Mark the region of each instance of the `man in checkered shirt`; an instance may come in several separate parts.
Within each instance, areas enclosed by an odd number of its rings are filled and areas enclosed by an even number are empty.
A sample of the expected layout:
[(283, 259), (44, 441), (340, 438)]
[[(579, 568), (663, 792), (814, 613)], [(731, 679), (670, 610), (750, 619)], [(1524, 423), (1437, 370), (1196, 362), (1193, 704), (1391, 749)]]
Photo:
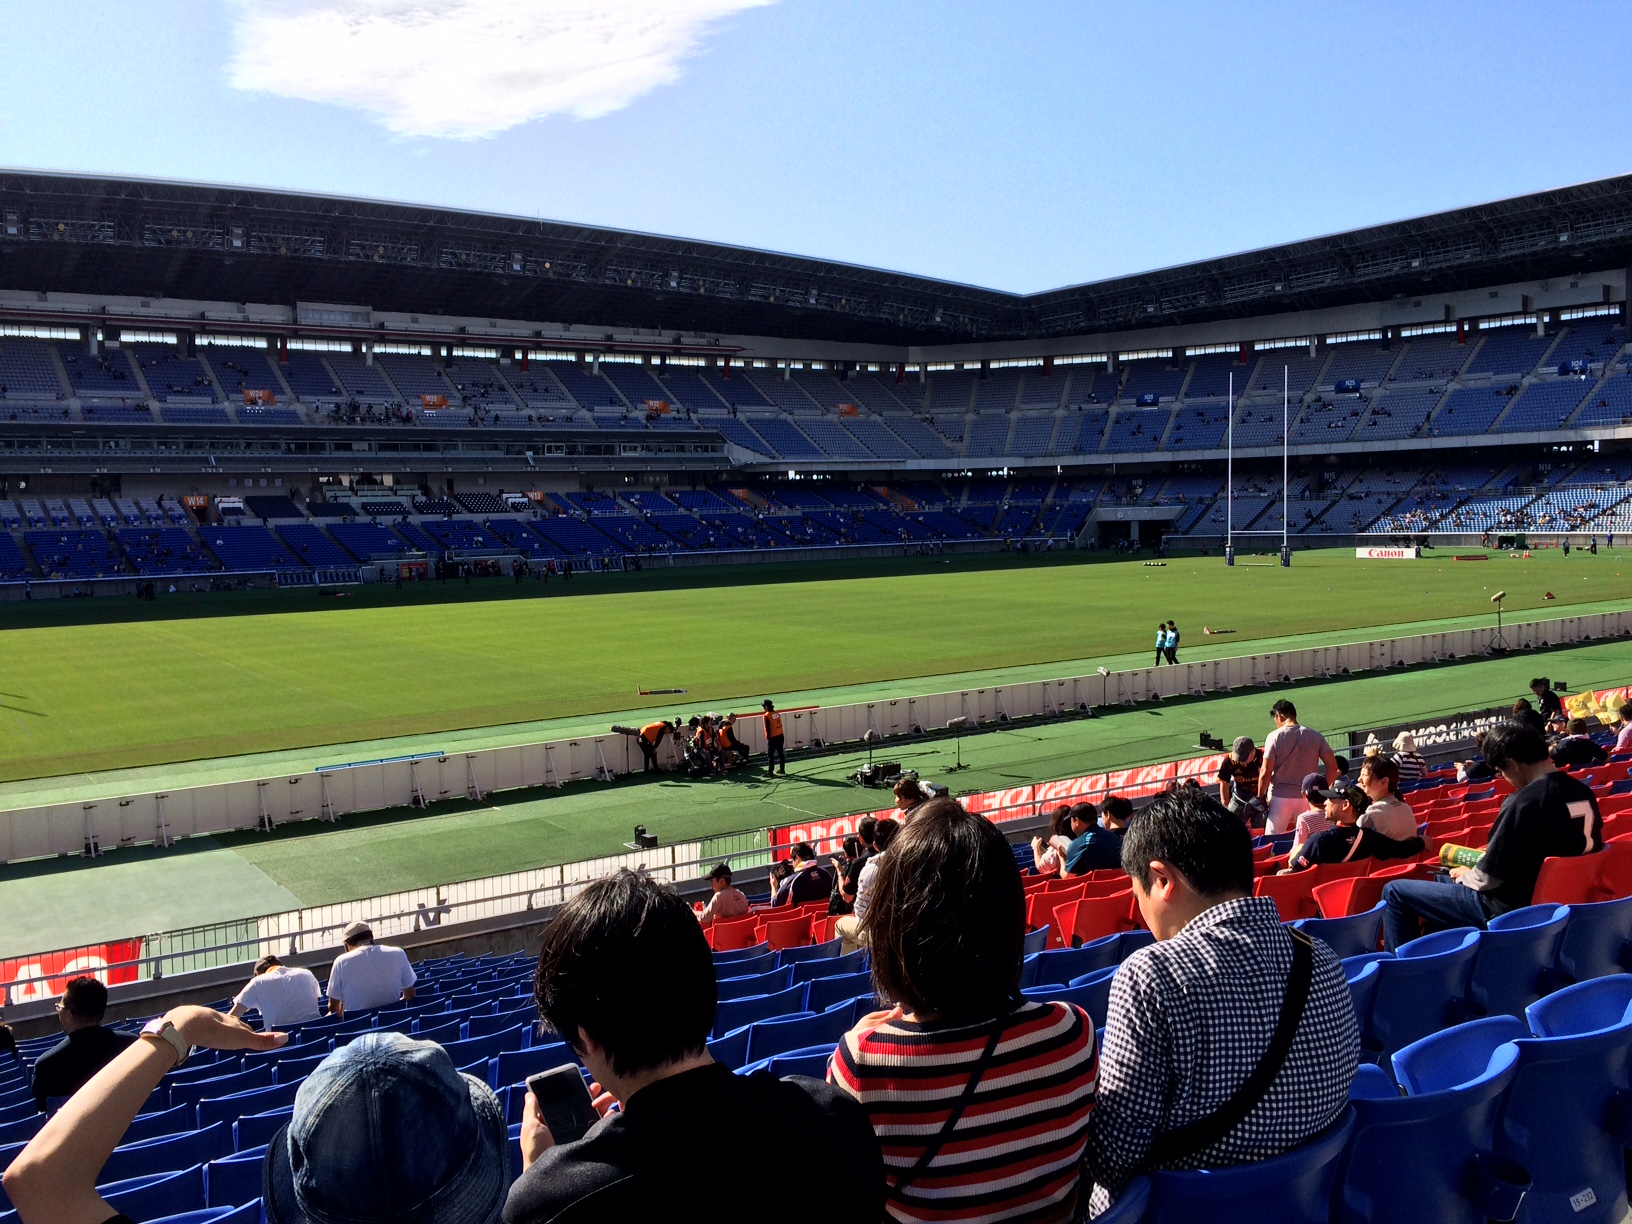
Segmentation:
[(1127, 958), (1112, 981), (1097, 1097), (1085, 1158), (1088, 1175), (1097, 1183), (1091, 1208), (1101, 1211), (1132, 1178), (1152, 1168), (1216, 1168), (1270, 1159), (1317, 1135), (1343, 1112), (1361, 1046), (1351, 998), (1339, 961), (1326, 944), (1314, 940), (1312, 973), (1304, 1011), (1283, 1064), (1260, 1101), (1221, 1139), (1193, 1152), (1152, 1161), (1155, 1137), (1213, 1113), (1245, 1083), (1268, 1048), (1286, 997), (1294, 945), (1271, 900), (1253, 897), (1251, 840), (1241, 821), (1198, 790), (1182, 790), (1158, 800), (1131, 821), (1121, 856), (1146, 923), (1159, 941)]

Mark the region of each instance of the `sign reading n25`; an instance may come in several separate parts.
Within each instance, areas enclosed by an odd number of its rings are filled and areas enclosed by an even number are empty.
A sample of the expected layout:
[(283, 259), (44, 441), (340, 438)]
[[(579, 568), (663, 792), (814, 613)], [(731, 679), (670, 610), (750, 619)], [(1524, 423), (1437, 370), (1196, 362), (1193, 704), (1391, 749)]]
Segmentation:
[(0, 989), (9, 1004), (14, 1005), (29, 1001), (54, 999), (60, 996), (68, 981), (78, 976), (92, 976), (108, 985), (137, 981), (142, 939), (133, 939), (0, 961)]
[(1376, 559), (1391, 560), (1420, 559), (1421, 553), (1418, 547), (1357, 547), (1355, 551), (1358, 559)]

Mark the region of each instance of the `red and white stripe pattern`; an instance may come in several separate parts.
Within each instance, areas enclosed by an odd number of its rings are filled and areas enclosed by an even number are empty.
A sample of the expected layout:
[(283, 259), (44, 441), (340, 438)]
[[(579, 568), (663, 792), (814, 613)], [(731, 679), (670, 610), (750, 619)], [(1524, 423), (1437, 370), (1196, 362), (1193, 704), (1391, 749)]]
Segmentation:
[(989, 1039), (993, 1022), (947, 1027), (872, 1015), (842, 1040), (829, 1065), (829, 1081), (857, 1098), (868, 1111), (883, 1152), (889, 1184), (889, 1217), (902, 1221), (1043, 1221), (1069, 1218), (1075, 1204), (1086, 1132), (1096, 1092), (1097, 1056), (1093, 1026), (1079, 1007), (1061, 1003), (1027, 1002), (1009, 1016), (996, 1050), (956, 1127), (928, 1167), (901, 1192), (894, 1187), (944, 1127)]

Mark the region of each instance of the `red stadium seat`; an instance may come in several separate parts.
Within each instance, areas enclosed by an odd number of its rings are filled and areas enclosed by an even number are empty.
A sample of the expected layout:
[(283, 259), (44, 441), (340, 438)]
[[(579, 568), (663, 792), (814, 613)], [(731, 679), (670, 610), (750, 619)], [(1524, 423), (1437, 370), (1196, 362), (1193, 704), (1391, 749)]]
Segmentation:
[(1312, 891), (1317, 882), (1315, 871), (1311, 869), (1288, 875), (1267, 875), (1259, 877), (1255, 882), (1254, 896), (1272, 898), (1283, 922), (1320, 916)]
[(1581, 904), (1601, 899), (1598, 894), (1599, 882), (1604, 857), (1601, 853), (1567, 857), (1550, 857), (1544, 860), (1532, 897), (1532, 904)]
[(750, 916), (743, 919), (723, 922), (716, 922), (705, 931), (709, 944), (714, 951), (730, 951), (750, 947), (760, 942), (758, 933), (759, 921)]
[[(1120, 932), (1134, 929), (1136, 908), (1133, 892), (1130, 888), (1124, 892), (1105, 897), (1077, 899), (1060, 905), (1054, 910), (1053, 931), (1062, 932), (1064, 937), (1057, 946), (1077, 946)], [(1056, 937), (1051, 932), (1050, 943), (1054, 944)]]
[(786, 948), (811, 944), (814, 916), (804, 912), (794, 917), (769, 920), (762, 925), (762, 937), (772, 951), (780, 951)]
[(1375, 907), (1381, 899), (1383, 888), (1390, 880), (1373, 875), (1339, 880), (1317, 885), (1310, 891), (1320, 917), (1335, 918), (1362, 913)]
[(1436, 858), (1425, 862), (1414, 860), (1403, 862), (1372, 860), (1376, 868), (1368, 873), (1370, 878), (1386, 880), (1397, 879), (1432, 879), (1439, 869)]
[(1619, 899), (1632, 896), (1632, 839), (1606, 842), (1601, 858), (1597, 899)]
[(1050, 946), (1058, 946), (1058, 928), (1051, 916), (1059, 905), (1082, 898), (1086, 893), (1087, 881), (1071, 881), (1064, 888), (1041, 891), (1027, 897), (1027, 928), (1034, 930), (1046, 925), (1054, 927), (1050, 935)]

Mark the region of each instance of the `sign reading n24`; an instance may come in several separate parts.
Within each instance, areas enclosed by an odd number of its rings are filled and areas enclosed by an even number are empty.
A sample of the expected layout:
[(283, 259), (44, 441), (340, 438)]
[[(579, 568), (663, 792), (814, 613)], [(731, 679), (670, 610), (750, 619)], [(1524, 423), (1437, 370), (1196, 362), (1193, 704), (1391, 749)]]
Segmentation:
[(54, 999), (60, 996), (68, 981), (77, 976), (92, 976), (108, 985), (137, 981), (142, 939), (133, 939), (0, 961), (0, 989), (9, 1004), (14, 1005), (29, 1001)]
[(1420, 547), (1357, 547), (1355, 551), (1358, 559), (1378, 559), (1391, 560), (1420, 559), (1421, 555)]

